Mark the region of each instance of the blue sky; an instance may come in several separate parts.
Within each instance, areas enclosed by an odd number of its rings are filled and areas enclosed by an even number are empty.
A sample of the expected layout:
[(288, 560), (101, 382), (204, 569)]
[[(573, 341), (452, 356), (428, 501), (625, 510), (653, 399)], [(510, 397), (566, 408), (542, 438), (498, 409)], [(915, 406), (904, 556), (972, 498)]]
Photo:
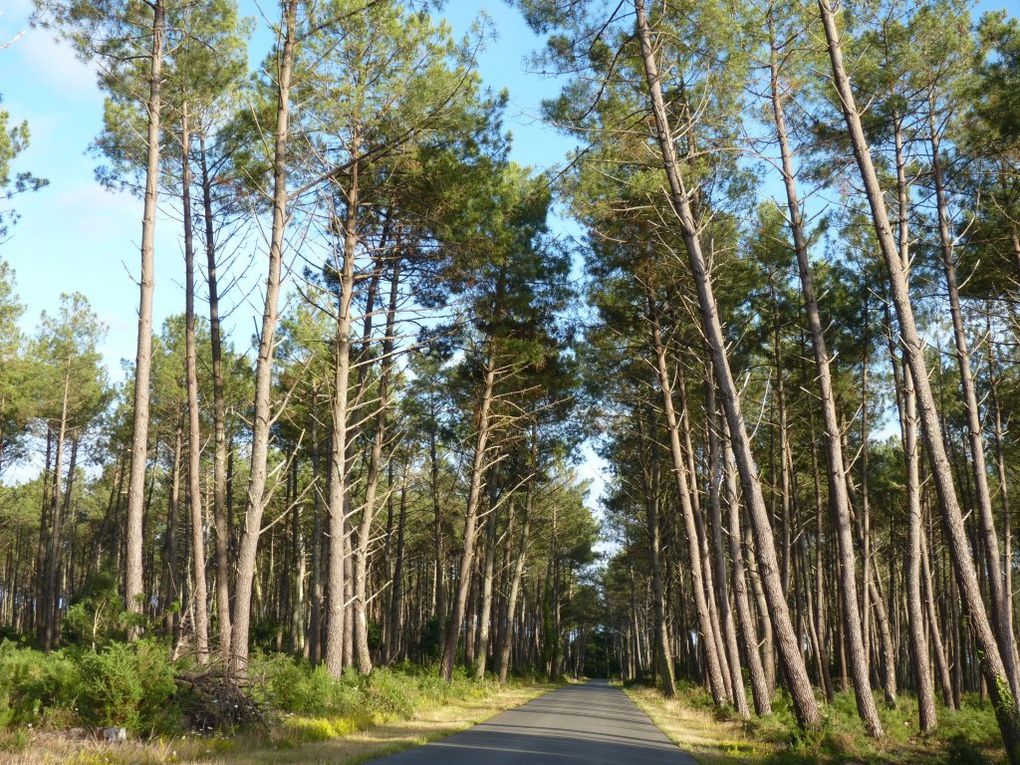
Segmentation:
[[(91, 69), (77, 60), (67, 46), (54, 41), (52, 33), (28, 27), (31, 0), (6, 0), (0, 16), (0, 41), (17, 40), (0, 53), (0, 71), (5, 72), (0, 92), (13, 120), (27, 119), (32, 133), (31, 147), (18, 159), (17, 166), (51, 181), (42, 191), (17, 198), (15, 203), (21, 218), (0, 253), (15, 267), (21, 298), (28, 308), (23, 322), (27, 331), (34, 327), (41, 311), (54, 305), (62, 292), (83, 291), (110, 329), (102, 349), (113, 376), (120, 376), (120, 359), (133, 359), (135, 339), (137, 252), (140, 233), (140, 201), (129, 194), (107, 192), (93, 178), (98, 159), (87, 151), (101, 127), (103, 98)], [(505, 124), (514, 134), (513, 158), (524, 164), (545, 168), (561, 162), (571, 143), (538, 119), (540, 101), (558, 91), (555, 81), (527, 73), (525, 57), (541, 44), (516, 12), (500, 0), (455, 0), (445, 13), (457, 33), (465, 33), (480, 12), (486, 12), (499, 36), (490, 41), (479, 62), (484, 81), (493, 89), (508, 88), (511, 99)], [(167, 315), (183, 310), (181, 247), (172, 209), (165, 209), (157, 224), (155, 321), (157, 326)], [(251, 306), (261, 299), (254, 294), (232, 314), (234, 343), (243, 348), (251, 334)], [(276, 16), (275, 3), (242, 2), (245, 14)], [(253, 276), (262, 276), (261, 259), (256, 256)]]
[[(0, 71), (5, 72), (0, 93), (14, 120), (28, 119), (33, 142), (16, 165), (51, 181), (44, 190), (15, 200), (21, 218), (0, 252), (16, 269), (20, 297), (27, 307), (23, 328), (33, 332), (41, 310), (54, 307), (61, 292), (83, 292), (110, 330), (101, 349), (114, 380), (122, 377), (121, 359), (133, 359), (136, 332), (138, 248), (140, 229), (140, 201), (127, 194), (106, 191), (93, 179), (97, 158), (87, 152), (101, 125), (103, 97), (88, 66), (76, 60), (69, 48), (54, 41), (52, 33), (28, 27), (31, 0), (5, 0), (0, 8), (0, 42), (15, 41), (0, 52)], [(523, 164), (544, 169), (561, 163), (573, 142), (539, 120), (540, 101), (559, 92), (558, 82), (530, 72), (526, 60), (542, 43), (525, 25), (519, 13), (500, 0), (448, 0), (445, 15), (459, 35), (465, 33), (480, 13), (486, 13), (496, 34), (480, 57), (480, 71), (488, 87), (508, 90), (511, 97), (505, 124), (514, 134), (513, 157)], [(157, 222), (155, 324), (183, 309), (181, 246), (172, 209), (166, 209)], [(264, 247), (257, 241), (250, 246), (252, 266), (225, 326), (237, 348), (246, 348), (254, 331), (264, 269)], [(277, 6), (273, 0), (241, 0), (244, 14), (276, 18)], [(1018, 0), (985, 0), (977, 5), (979, 11), (1004, 8), (1014, 15), (1020, 11)], [(600, 483), (600, 463), (588, 450), (582, 473)], [(577, 230), (558, 217), (552, 225), (563, 234)]]
[[(133, 360), (136, 338), (138, 251), (141, 203), (129, 194), (109, 192), (96, 182), (93, 174), (99, 159), (87, 151), (102, 125), (103, 96), (95, 82), (94, 71), (76, 59), (68, 46), (56, 42), (51, 31), (30, 28), (31, 0), (5, 0), (0, 7), (0, 42), (15, 41), (0, 53), (0, 71), (5, 73), (0, 90), (4, 106), (15, 121), (28, 120), (32, 135), (30, 148), (18, 159), (17, 166), (51, 181), (42, 191), (15, 199), (20, 220), (0, 249), (0, 255), (15, 267), (20, 298), (27, 308), (22, 324), (26, 332), (33, 332), (41, 311), (54, 309), (61, 292), (84, 292), (109, 330), (101, 348), (112, 379), (122, 379), (122, 360)], [(496, 90), (506, 88), (511, 96), (504, 123), (513, 135), (513, 158), (522, 164), (544, 169), (561, 163), (573, 143), (540, 120), (540, 101), (559, 92), (556, 81), (529, 72), (525, 58), (542, 44), (528, 28), (519, 13), (500, 0), (450, 0), (444, 14), (458, 35), (466, 33), (483, 12), (495, 34), (480, 56), (479, 67), (486, 85)], [(183, 311), (182, 252), (174, 211), (166, 207), (157, 221), (155, 319), (157, 328), (168, 315)], [(257, 240), (251, 243), (251, 268), (224, 325), (238, 349), (248, 347), (260, 306), (265, 247)], [(595, 481), (593, 500), (602, 487), (600, 462), (587, 446), (581, 474)], [(276, 17), (277, 5), (271, 1), (240, 0), (245, 15)], [(265, 29), (254, 38), (252, 58), (257, 62), (268, 45)], [(565, 234), (576, 229), (557, 217), (552, 226)]]

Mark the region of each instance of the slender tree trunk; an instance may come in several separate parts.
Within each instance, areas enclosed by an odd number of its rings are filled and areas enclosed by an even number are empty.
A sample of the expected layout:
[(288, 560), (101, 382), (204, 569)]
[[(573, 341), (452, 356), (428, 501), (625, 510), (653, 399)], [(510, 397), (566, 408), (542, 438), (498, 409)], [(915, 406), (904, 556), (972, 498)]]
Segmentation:
[[(533, 478), (526, 485), (521, 523), (520, 540), (516, 559), (512, 573), (510, 587), (506, 600), (501, 631), (497, 670), (499, 683), (503, 686), (507, 681), (509, 671), (513, 629), (513, 621), (526, 564), (533, 498)], [(534, 460), (537, 445), (536, 428), (532, 425), (532, 460)], [(536, 466), (532, 461), (532, 470)]]
[(403, 588), (404, 574), (405, 535), (407, 515), (408, 495), (408, 473), (406, 463), (401, 475), (401, 481), (394, 570), (393, 576), (391, 606), (389, 615), (390, 623), (389, 660), (396, 660), (401, 654), (401, 646), (405, 631), (405, 627), (402, 616), (404, 592)]
[[(383, 448), (386, 438), (389, 401), (389, 385), (393, 362), (395, 321), (399, 290), (400, 265), (398, 260), (393, 266), (390, 282), (390, 292), (382, 351), (381, 371), (379, 379), (378, 410), (376, 417), (376, 427), (370, 454), (365, 497), (355, 553), (354, 582), (355, 641), (358, 669), (363, 674), (371, 673), (372, 663), (368, 642), (367, 585), (369, 547), (379, 481), (382, 472)], [(354, 290), (353, 253), (352, 249), (349, 286), (345, 283), (344, 289)], [(344, 274), (348, 273), (346, 260)]]
[[(920, 460), (916, 395), (909, 367), (904, 360), (902, 367), (902, 383), (897, 386), (899, 393), (897, 400), (901, 408), (902, 436), (907, 482), (908, 540), (908, 555), (906, 577), (908, 622), (919, 708), (919, 727), (924, 732), (933, 730), (937, 723), (933, 684), (930, 669), (928, 645), (921, 594), (921, 558), (922, 518), (920, 488)], [(909, 274), (909, 197), (904, 150), (902, 120), (897, 114), (895, 120), (898, 215), (898, 240), (900, 259), (905, 271)], [(895, 376), (897, 364), (891, 317), (887, 321), (890, 338), (890, 356)]]
[(267, 503), (268, 457), (271, 424), (273, 420), (271, 392), (285, 228), (287, 221), (287, 147), (289, 124), (291, 76), (296, 38), (297, 0), (285, 0), (282, 23), (283, 45), (279, 60), (276, 125), (274, 147), (274, 176), (273, 218), (264, 308), (257, 358), (250, 467), (245, 525), (239, 547), (234, 616), (231, 633), (231, 669), (236, 674), (244, 674), (247, 668), (249, 627), (257, 548), (261, 529), (262, 516)]
[(849, 79), (844, 68), (841, 46), (834, 16), (828, 0), (817, 0), (826, 36), (835, 83), (856, 159), (866, 191), (880, 247), (886, 264), (908, 364), (916, 389), (923, 435), (942, 512), (947, 541), (963, 603), (972, 624), (982, 668), (986, 677), (1010, 763), (1020, 763), (1020, 710), (1010, 689), (1009, 680), (994, 632), (986, 614), (954, 482), (923, 354), (923, 346), (917, 330), (906, 277), (891, 230), (885, 202), (872, 161)]
[(199, 132), (199, 144), (202, 185), (210, 324), (210, 338), (212, 365), (214, 438), (214, 464), (213, 515), (216, 545), (216, 598), (220, 657), (229, 662), (231, 641), (230, 560), (230, 547), (227, 499), (227, 472), (228, 450), (226, 435), (226, 409), (225, 400), (216, 249), (213, 218), (212, 183), (209, 171), (204, 132)]
[[(690, 497), (687, 470), (680, 440), (678, 419), (673, 402), (671, 377), (666, 358), (666, 349), (662, 338), (654, 299), (649, 295), (648, 306), (650, 315), (652, 347), (656, 357), (656, 368), (669, 438), (673, 472), (686, 530), (695, 607), (698, 618), (698, 627), (707, 665), (707, 677), (714, 702), (721, 707), (728, 699), (710, 616), (703, 576), (704, 572), (698, 532)], [(665, 621), (662, 610), (664, 604), (659, 563), (659, 537), (656, 498), (649, 496), (648, 517), (648, 531), (651, 548), (653, 595), (656, 612), (656, 653), (662, 663), (664, 692), (669, 698), (676, 695), (671, 663), (667, 667), (663, 653), (668, 659), (669, 654), (665, 631)]]
[(497, 541), (496, 512), (490, 507), (486, 521), (486, 546), (482, 577), (481, 605), (478, 620), (478, 646), (476, 653), (474, 671), (476, 679), (484, 679), (490, 640), (490, 632), (493, 597), (493, 584)]
[(987, 327), (987, 349), (989, 384), (993, 418), (993, 434), (995, 447), (997, 474), (1002, 512), (1004, 576), (1004, 593), (1010, 625), (1008, 630), (1012, 636), (1013, 608), (1012, 561), (1012, 538), (1009, 487), (1006, 472), (1006, 463), (1002, 409), (999, 396), (997, 371), (998, 363), (994, 349), (990, 316)]
[(314, 489), (312, 505), (313, 519), (312, 529), (311, 597), (307, 644), (308, 658), (313, 665), (318, 665), (322, 658), (322, 611), (323, 607), (322, 558), (323, 531), (322, 526), (322, 491), (318, 485), (322, 478), (318, 424), (316, 419), (312, 417), (310, 438), (311, 444), (311, 460), (313, 481), (317, 483)]
[[(435, 563), (435, 616), (437, 623), (440, 645), (445, 644), (446, 595), (445, 582), (445, 564), (442, 505), (440, 501), (439, 468), (436, 427), (430, 428), (429, 438), (430, 480), (430, 491), (433, 508), (433, 528)], [(436, 424), (435, 395), (430, 397), (431, 421)]]
[(779, 51), (775, 47), (775, 34), (770, 16), (769, 24), (772, 47), (770, 61), (770, 87), (773, 116), (782, 157), (782, 171), (787, 200), (790, 227), (793, 238), (801, 286), (815, 360), (816, 375), (824, 424), (830, 509), (838, 546), (841, 595), (849, 669), (854, 686), (858, 712), (870, 735), (877, 738), (884, 734), (870, 686), (857, 590), (852, 528), (845, 476), (846, 471), (828, 354), (808, 257), (808, 246), (796, 184), (792, 154), (788, 140), (780, 81)]
[[(162, 71), (164, 51), (164, 0), (154, 0), (150, 5), (153, 13), (149, 70), (149, 92), (147, 104), (148, 131), (146, 144), (147, 160), (141, 244), (140, 298), (134, 380), (134, 402), (131, 456), (126, 524), (126, 551), (125, 598), (129, 614), (138, 615), (144, 614), (143, 571), (143, 525), (149, 420), (152, 328), (152, 309), (154, 285), (154, 243), (160, 164), (160, 123)], [(136, 618), (129, 626), (129, 639), (135, 639), (141, 635), (140, 621)]]
[(182, 106), (181, 131), (182, 153), (182, 198), (184, 237), (186, 307), (185, 311), (186, 379), (189, 419), (188, 455), (189, 463), (189, 503), (191, 514), (194, 587), (193, 593), (195, 646), (198, 662), (203, 665), (208, 659), (208, 621), (203, 512), (202, 508), (200, 411), (199, 411), (194, 297), (195, 289), (192, 215), (190, 190), (192, 181), (190, 159), (191, 140), (187, 102)]
[[(721, 441), (724, 455), (724, 477), (727, 494), (730, 557), (733, 570), (732, 580), (739, 627), (748, 667), (756, 713), (760, 716), (772, 714), (771, 691), (759, 650), (758, 635), (748, 593), (747, 580), (742, 545), (742, 537), (736, 467), (728, 439), (720, 439), (714, 425), (710, 425), (710, 439), (717, 443)], [(714, 395), (708, 409), (708, 416), (714, 423), (717, 419), (715, 412)], [(709, 378), (707, 388), (711, 389), (715, 386)], [(715, 445), (713, 453), (718, 454), (719, 446)], [(718, 463), (718, 456), (714, 456), (714, 461)]]
[(785, 677), (791, 693), (798, 722), (805, 726), (815, 726), (821, 719), (778, 574), (774, 538), (740, 406), (739, 395), (731, 372), (716, 302), (702, 252), (697, 225), (691, 208), (689, 192), (684, 187), (661, 88), (657, 65), (643, 0), (634, 0), (637, 16), (636, 29), (641, 45), (647, 82), (655, 119), (657, 137), (670, 190), (671, 201), (680, 223), (719, 388), (719, 393), (730, 429), (734, 452), (756, 539), (760, 573)]
[[(367, 612), (363, 609), (367, 572), (367, 549), (371, 526), (371, 516), (366, 503), (365, 514), (369, 512), (367, 527), (363, 520), (359, 544), (360, 550), (363, 534), (364, 558), (360, 555), (349, 578), (345, 569), (345, 544), (349, 493), (349, 432), (352, 309), (355, 278), (354, 268), (358, 241), (359, 168), (356, 162), (351, 169), (343, 227), (344, 235), (335, 343), (334, 386), (332, 393), (332, 443), (329, 506), (330, 551), (328, 569), (328, 613), (325, 664), (331, 675), (339, 679), (346, 662), (344, 634), (350, 632), (360, 671), (364, 674), (371, 672), (372, 664), (367, 645)], [(351, 624), (347, 617), (346, 593), (351, 584), (355, 623)]]
[(929, 651), (925, 623), (925, 614), (922, 599), (922, 513), (920, 491), (920, 457), (918, 443), (918, 424), (916, 398), (909, 369), (904, 368), (903, 405), (903, 441), (907, 472), (908, 546), (907, 579), (906, 583), (909, 629), (919, 707), (919, 724), (923, 732), (933, 730), (937, 724), (933, 682), (930, 670)]
[(447, 630), (440, 670), (441, 675), (447, 682), (451, 681), (462, 627), (466, 610), (473, 564), (478, 510), (486, 464), (486, 449), (490, 433), (490, 413), (496, 374), (494, 354), (490, 351), (485, 366), (482, 390), (475, 417), (476, 431), (476, 441), (471, 471), (465, 519), (464, 549), (461, 557), (457, 587), (455, 592), (451, 620)]
[(1011, 628), (1010, 612), (1011, 606), (1006, 595), (997, 533), (988, 482), (983, 433), (975, 384), (971, 367), (970, 356), (964, 325), (955, 265), (954, 245), (940, 154), (940, 139), (935, 123), (934, 104), (929, 113), (930, 141), (943, 269), (949, 302), (960, 382), (963, 394), (979, 522), (978, 526), (985, 551), (991, 594), (991, 616), (1003, 663), (1014, 699), (1020, 698), (1020, 676), (1017, 669), (1017, 648)]
[(165, 609), (165, 629), (173, 644), (176, 644), (180, 627), (180, 609), (170, 607), (180, 601), (182, 590), (180, 578), (178, 555), (179, 493), (181, 457), (183, 446), (183, 419), (179, 419), (176, 430), (170, 480), (170, 490), (168, 499), (164, 569), (163, 601)]
[(66, 437), (70, 383), (70, 368), (65, 371), (61, 410), (61, 417), (57, 435), (51, 489), (48, 497), (50, 506), (43, 605), (44, 611), (42, 642), (44, 650), (50, 650), (55, 647), (57, 639), (57, 626), (59, 611), (59, 597), (57, 579), (62, 548), (61, 484), (63, 454)]

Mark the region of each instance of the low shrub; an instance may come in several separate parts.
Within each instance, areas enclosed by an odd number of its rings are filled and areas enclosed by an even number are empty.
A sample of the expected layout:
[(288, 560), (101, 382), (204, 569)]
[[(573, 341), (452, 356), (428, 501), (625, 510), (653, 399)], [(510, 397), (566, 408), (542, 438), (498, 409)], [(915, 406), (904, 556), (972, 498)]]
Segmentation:
[(168, 658), (166, 647), (154, 642), (141, 641), (133, 644), (112, 643), (100, 652), (67, 649), (47, 653), (0, 643), (0, 727), (35, 726), (61, 727), (82, 723), (93, 727), (122, 726), (134, 733), (169, 733), (180, 729), (180, 718), (175, 701), (174, 667)]
[[(440, 678), (437, 668), (406, 665), (394, 668), (378, 668), (366, 677), (348, 669), (340, 678), (332, 678), (325, 668), (281, 654), (252, 654), (247, 681), (238, 685), (220, 669), (171, 662), (167, 646), (153, 639), (127, 643), (112, 641), (95, 651), (80, 645), (47, 653), (0, 642), (0, 731), (32, 727), (67, 728), (85, 725), (92, 728), (123, 727), (136, 736), (166, 735), (180, 732), (186, 728), (204, 733), (227, 732), (256, 727), (251, 718), (263, 724), (274, 717), (282, 743), (336, 738), (383, 721), (409, 718), (423, 710), (466, 699), (486, 697), (497, 688), (495, 681), (470, 679), (464, 670), (458, 669), (449, 683)], [(253, 717), (209, 714), (209, 704), (231, 704), (240, 700), (249, 701), (258, 714)], [(219, 688), (225, 683), (234, 690), (229, 700)]]
[(166, 733), (176, 731), (180, 726), (179, 708), (175, 702), (176, 686), (174, 679), (175, 671), (164, 646), (150, 641), (140, 641), (132, 644), (112, 643), (100, 652), (83, 652), (80, 659), (81, 687), (79, 701), (79, 712), (86, 723), (97, 727), (122, 726), (134, 733)]
[(48, 654), (32, 649), (22, 648), (6, 641), (0, 644), (0, 727), (44, 724), (48, 716), (52, 716), (62, 710), (73, 711), (79, 690), (80, 678), (78, 664), (60, 651)]

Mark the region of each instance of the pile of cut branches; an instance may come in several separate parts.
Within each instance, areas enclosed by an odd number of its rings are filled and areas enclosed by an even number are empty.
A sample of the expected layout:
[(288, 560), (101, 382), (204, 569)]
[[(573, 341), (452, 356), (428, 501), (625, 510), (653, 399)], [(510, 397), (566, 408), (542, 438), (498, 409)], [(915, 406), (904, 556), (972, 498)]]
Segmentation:
[(200, 733), (224, 732), (229, 733), (242, 729), (267, 728), (266, 711), (250, 694), (245, 683), (234, 678), (222, 668), (208, 668), (195, 672), (182, 672), (175, 678), (179, 688), (183, 711), (189, 728)]

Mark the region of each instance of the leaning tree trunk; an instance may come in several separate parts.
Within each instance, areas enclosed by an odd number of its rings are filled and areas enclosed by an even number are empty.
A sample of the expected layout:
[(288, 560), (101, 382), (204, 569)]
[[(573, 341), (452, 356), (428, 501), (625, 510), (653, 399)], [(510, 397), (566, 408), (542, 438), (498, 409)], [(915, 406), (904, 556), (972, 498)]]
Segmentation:
[(710, 378), (707, 383), (706, 405), (709, 422), (709, 440), (712, 463), (712, 483), (718, 483), (720, 442), (724, 451), (724, 474), (727, 493), (729, 545), (732, 571), (733, 590), (739, 628), (747, 663), (756, 713), (760, 716), (772, 714), (771, 693), (759, 650), (758, 635), (748, 593), (746, 569), (743, 556), (739, 500), (735, 464), (728, 438), (721, 438), (716, 429), (718, 420), (715, 409), (714, 384)]
[(996, 638), (983, 604), (980, 587), (943, 437), (942, 429), (927, 371), (923, 347), (916, 324), (906, 276), (892, 233), (884, 198), (873, 163), (850, 82), (844, 66), (841, 45), (834, 15), (828, 0), (817, 0), (825, 32), (834, 79), (854, 153), (865, 188), (878, 240), (890, 279), (890, 285), (901, 331), (905, 355), (916, 390), (923, 436), (942, 513), (946, 537), (963, 605), (970, 619), (983, 673), (986, 678), (1007, 753), (1012, 764), (1020, 764), (1020, 710), (1010, 688), (1009, 680)]
[(884, 734), (870, 685), (856, 581), (856, 567), (850, 511), (845, 475), (846, 471), (828, 354), (808, 257), (808, 247), (786, 126), (783, 98), (780, 88), (780, 68), (771, 16), (769, 26), (772, 43), (770, 59), (770, 88), (773, 116), (781, 153), (783, 179), (786, 193), (790, 225), (817, 373), (817, 381), (825, 431), (829, 499), (839, 556), (839, 571), (847, 656), (858, 712), (870, 735), (877, 738)]
[[(910, 645), (913, 658), (919, 710), (919, 727), (923, 733), (932, 730), (938, 725), (921, 593), (922, 518), (920, 488), (920, 460), (916, 395), (909, 367), (904, 360), (902, 367), (902, 384), (896, 387), (900, 392), (896, 399), (900, 408), (903, 450), (905, 459), (908, 520), (908, 556), (906, 570), (906, 594)], [(909, 196), (901, 116), (895, 115), (898, 218), (897, 225), (900, 260), (906, 273), (909, 274), (910, 257), (909, 218), (908, 212)], [(891, 364), (895, 373), (897, 362), (896, 344), (893, 339), (893, 328), (888, 306), (886, 302)]]
[(151, 6), (153, 13), (149, 70), (149, 92), (147, 104), (148, 129), (146, 143), (147, 159), (141, 242), (140, 294), (134, 382), (134, 405), (126, 523), (125, 598), (128, 612), (136, 617), (129, 626), (129, 639), (137, 638), (141, 632), (139, 618), (144, 611), (143, 574), (143, 526), (149, 418), (152, 332), (152, 311), (154, 284), (154, 243), (160, 163), (160, 121), (162, 72), (164, 49), (164, 0), (153, 0)]
[(943, 269), (949, 302), (960, 382), (964, 395), (964, 403), (979, 521), (978, 527), (984, 549), (991, 593), (992, 619), (1002, 658), (1014, 698), (1020, 698), (1020, 676), (1017, 669), (1016, 645), (1011, 628), (1010, 614), (1012, 605), (1006, 594), (998, 539), (988, 482), (983, 432), (976, 389), (971, 366), (969, 347), (965, 332), (954, 258), (954, 246), (940, 154), (940, 140), (935, 123), (934, 106), (929, 111), (930, 142)]
[(285, 227), (287, 222), (287, 146), (289, 127), (291, 77), (296, 39), (297, 0), (286, 0), (283, 13), (283, 48), (280, 58), (273, 172), (274, 181), (273, 214), (267, 283), (256, 367), (254, 407), (248, 493), (244, 527), (239, 547), (234, 616), (231, 633), (231, 671), (236, 674), (243, 674), (247, 667), (249, 646), (248, 642), (257, 547), (261, 530), (262, 516), (268, 499), (266, 491), (268, 476), (267, 464), (272, 420), (271, 391)]
[[(653, 348), (656, 358), (656, 368), (668, 433), (673, 471), (687, 535), (690, 570), (699, 630), (706, 661), (707, 677), (714, 702), (719, 706), (725, 705), (728, 698), (710, 617), (703, 577), (704, 570), (698, 532), (690, 497), (687, 469), (681, 445), (678, 420), (673, 402), (671, 377), (666, 360), (666, 350), (662, 339), (653, 298), (648, 296)], [(649, 497), (648, 522), (653, 567), (652, 576), (658, 630), (660, 625), (662, 632), (656, 635), (656, 655), (663, 651), (669, 657), (668, 644), (665, 634), (665, 619), (661, 612), (663, 605), (661, 578), (658, 568), (658, 523), (655, 519), (655, 497)], [(667, 673), (663, 679), (666, 693), (672, 698), (676, 693), (671, 666), (662, 668)]]
[(717, 306), (701, 247), (698, 229), (690, 202), (690, 195), (683, 183), (661, 87), (656, 59), (643, 0), (634, 0), (637, 17), (636, 24), (663, 165), (669, 183), (670, 199), (679, 220), (691, 271), (695, 284), (705, 332), (719, 388), (719, 393), (730, 429), (734, 453), (757, 544), (760, 573), (781, 662), (799, 724), (813, 727), (820, 722), (820, 714), (778, 575), (774, 536), (740, 406), (739, 394), (730, 367)]

